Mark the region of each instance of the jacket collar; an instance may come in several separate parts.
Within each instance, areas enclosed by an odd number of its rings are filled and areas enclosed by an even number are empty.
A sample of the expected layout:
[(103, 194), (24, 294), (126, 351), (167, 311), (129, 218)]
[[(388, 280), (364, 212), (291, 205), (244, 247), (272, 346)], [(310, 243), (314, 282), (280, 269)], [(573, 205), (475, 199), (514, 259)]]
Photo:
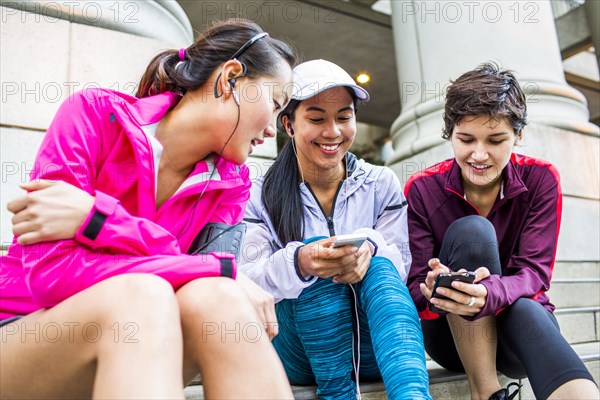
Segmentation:
[[(151, 155), (150, 150), (151, 146), (141, 127), (159, 122), (169, 110), (175, 106), (182, 98), (179, 94), (172, 92), (166, 92), (152, 96), (142, 98), (138, 98), (121, 93), (112, 91), (111, 98), (113, 105), (113, 110), (133, 145), (134, 151), (139, 165), (147, 169), (147, 176), (152, 176), (150, 163)], [(240, 177), (240, 166), (221, 158), (216, 166), (217, 174), (212, 174), (211, 183), (209, 190), (233, 187), (241, 185), (243, 181)], [(200, 182), (206, 181), (215, 167), (214, 162), (216, 158), (216, 154), (210, 154), (207, 159), (199, 161), (189, 176), (200, 175), (196, 180)]]
[(523, 181), (519, 170), (516, 166), (516, 155), (513, 153), (509, 162), (507, 166), (503, 172), (505, 181), (504, 193), (505, 197), (510, 198), (514, 197), (523, 192), (528, 191), (528, 189)]
[(150, 125), (159, 122), (169, 109), (175, 106), (180, 101), (181, 97), (178, 93), (166, 92), (152, 96), (141, 98), (137, 98), (120, 92), (112, 91), (111, 95), (114, 103), (118, 104), (120, 107), (115, 107), (117, 112), (120, 109), (125, 110), (132, 122), (140, 126)]
[[(507, 165), (502, 172), (502, 198), (510, 199), (528, 190), (522, 179), (518, 170), (515, 166), (516, 162), (516, 155), (513, 153)], [(464, 197), (464, 189), (462, 183), (462, 177), (461, 170), (455, 159), (453, 159), (451, 168), (447, 173), (447, 177), (445, 183), (445, 189), (452, 191)]]
[[(342, 161), (346, 163), (346, 168), (347, 180), (345, 177), (339, 188), (335, 197), (334, 210), (338, 204), (343, 204), (344, 201), (362, 185), (368, 175), (368, 171), (365, 170), (365, 165), (364, 161), (358, 159), (353, 153), (348, 152)], [(311, 200), (309, 201), (305, 201), (304, 205), (309, 208), (314, 209), (320, 209), (320, 206), (307, 183), (299, 182), (301, 192)]]
[(348, 152), (346, 161), (347, 167), (347, 173), (348, 179), (345, 179), (343, 183), (343, 187), (340, 191), (340, 200), (347, 198), (353, 194), (357, 190), (362, 187), (372, 171), (373, 171), (373, 167), (362, 160), (358, 160), (356, 156), (352, 153)]
[(355, 171), (357, 167), (357, 158), (353, 153), (349, 152), (347, 152), (346, 159), (346, 165), (347, 173), (349, 177), (352, 176)]

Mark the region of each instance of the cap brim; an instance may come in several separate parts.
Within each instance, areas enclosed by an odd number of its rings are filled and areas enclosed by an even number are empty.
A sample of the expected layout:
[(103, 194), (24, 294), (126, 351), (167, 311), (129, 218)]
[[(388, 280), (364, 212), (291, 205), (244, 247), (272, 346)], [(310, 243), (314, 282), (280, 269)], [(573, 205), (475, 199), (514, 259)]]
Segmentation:
[(358, 85), (344, 84), (329, 84), (321, 87), (317, 91), (313, 86), (309, 86), (297, 92), (292, 95), (292, 99), (302, 101), (311, 98), (324, 91), (336, 87), (348, 87), (352, 89), (358, 99), (362, 102), (367, 102), (370, 100), (370, 96), (368, 92), (364, 89)]

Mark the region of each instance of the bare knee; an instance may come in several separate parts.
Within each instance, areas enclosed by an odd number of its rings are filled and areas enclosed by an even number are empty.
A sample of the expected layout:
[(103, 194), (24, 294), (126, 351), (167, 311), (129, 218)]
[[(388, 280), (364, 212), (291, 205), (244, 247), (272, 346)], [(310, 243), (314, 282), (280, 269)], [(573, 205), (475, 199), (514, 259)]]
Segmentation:
[(90, 314), (83, 326), (87, 328), (87, 336), (102, 332), (102, 340), (87, 340), (102, 348), (111, 348), (114, 343), (135, 343), (145, 348), (157, 348), (166, 342), (175, 343), (180, 342), (181, 330), (178, 305), (171, 285), (162, 278), (149, 274), (123, 274), (106, 280), (91, 288), (95, 304), (91, 306)]
[(206, 320), (235, 318), (248, 320), (255, 312), (247, 296), (239, 284), (234, 280), (227, 278), (217, 277), (219, 278), (206, 278), (198, 279), (189, 283), (180, 289), (176, 295), (181, 312), (181, 319), (192, 318)]

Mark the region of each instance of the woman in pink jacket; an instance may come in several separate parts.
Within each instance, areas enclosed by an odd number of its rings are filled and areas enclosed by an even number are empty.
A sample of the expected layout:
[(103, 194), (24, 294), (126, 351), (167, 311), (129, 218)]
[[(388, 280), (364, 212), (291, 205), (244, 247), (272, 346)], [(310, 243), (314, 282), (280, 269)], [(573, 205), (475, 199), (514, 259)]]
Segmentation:
[(253, 147), (274, 134), (274, 116), (286, 105), (295, 56), (286, 44), (268, 37), (254, 22), (233, 20), (214, 25), (187, 49), (166, 51), (154, 57), (141, 81), (137, 97), (98, 88), (76, 93), (62, 104), (43, 140), (29, 183), (21, 185), (29, 194), (10, 203), (15, 237), (7, 255), (1, 258), (0, 289), (0, 364), (1, 398), (183, 398), (183, 385), (201, 370), (207, 398), (288, 398), (292, 396), (285, 374), (268, 338), (276, 334), (273, 298), (238, 272), (233, 254), (214, 252), (196, 256), (188, 255), (200, 230), (209, 223), (238, 224), (242, 219), (250, 185), (247, 168), (243, 164)]

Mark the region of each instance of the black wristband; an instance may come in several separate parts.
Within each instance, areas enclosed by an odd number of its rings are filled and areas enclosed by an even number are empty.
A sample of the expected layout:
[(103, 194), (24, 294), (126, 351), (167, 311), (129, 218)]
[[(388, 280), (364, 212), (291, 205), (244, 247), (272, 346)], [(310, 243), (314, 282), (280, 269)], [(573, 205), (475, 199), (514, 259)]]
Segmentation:
[(231, 259), (227, 258), (220, 258), (221, 268), (221, 275), (222, 277), (226, 277), (233, 278), (233, 263)]
[(101, 229), (105, 222), (107, 216), (95, 209), (94, 214), (85, 228), (83, 232), (83, 236), (84, 236), (91, 240), (95, 240), (99, 234)]

